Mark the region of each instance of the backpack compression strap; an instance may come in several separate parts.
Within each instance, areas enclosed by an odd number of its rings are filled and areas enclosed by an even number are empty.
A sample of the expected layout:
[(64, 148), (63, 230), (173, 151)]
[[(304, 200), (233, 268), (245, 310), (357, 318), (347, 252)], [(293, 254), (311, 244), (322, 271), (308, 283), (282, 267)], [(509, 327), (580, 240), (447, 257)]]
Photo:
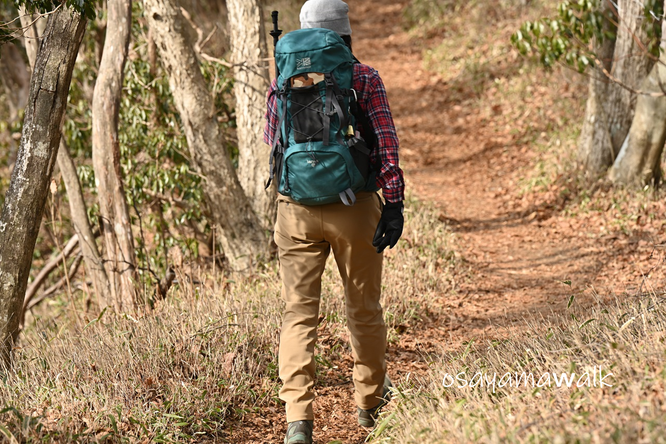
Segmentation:
[(344, 113), (340, 103), (344, 98), (343, 94), (336, 82), (334, 77), (329, 73), (325, 73), (326, 91), (324, 124), (323, 145), (329, 145), (330, 120), (333, 115), (337, 114), (339, 124), (339, 128), (336, 134), (336, 138), (339, 144), (345, 145), (342, 135), (346, 131), (349, 124), (349, 117)]

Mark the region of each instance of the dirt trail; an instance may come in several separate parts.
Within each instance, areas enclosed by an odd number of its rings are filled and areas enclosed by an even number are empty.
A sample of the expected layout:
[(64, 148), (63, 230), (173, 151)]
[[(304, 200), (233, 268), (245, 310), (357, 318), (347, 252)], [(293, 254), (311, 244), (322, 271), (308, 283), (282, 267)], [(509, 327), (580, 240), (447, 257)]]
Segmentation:
[[(627, 239), (619, 239), (594, 224), (594, 220), (583, 222), (573, 220), (556, 211), (552, 202), (527, 202), (519, 195), (518, 178), (533, 164), (535, 155), (529, 146), (500, 135), (476, 109), (457, 105), (448, 86), (435, 75), (422, 73), (422, 43), (409, 38), (402, 26), (402, 14), (409, 1), (391, 0), (378, 4), (366, 0), (354, 3), (355, 51), (361, 60), (377, 68), (386, 83), (401, 143), (401, 159), (408, 186), (417, 198), (432, 202), (442, 210), (441, 219), (446, 221), (457, 236), (459, 251), (469, 267), (469, 277), (460, 282), (456, 297), (443, 295), (443, 304), (449, 306), (459, 321), (456, 342), (489, 330), (494, 325), (503, 325), (536, 315), (545, 316), (564, 309), (572, 292), (591, 298), (592, 287), (607, 294), (627, 290), (628, 281), (618, 282), (616, 273), (610, 281), (608, 268), (622, 268), (627, 278), (640, 277), (640, 270), (647, 271), (650, 248), (648, 234), (635, 234)], [(614, 253), (624, 255), (635, 267), (614, 263)]]
[[(527, 318), (544, 317), (564, 309), (572, 292), (590, 299), (592, 285), (601, 293), (625, 290), (626, 282), (618, 282), (608, 268), (619, 270), (631, 279), (639, 276), (650, 253), (648, 244), (638, 236), (622, 239), (612, 235), (601, 236), (599, 228), (588, 222), (576, 223), (542, 202), (523, 202), (517, 185), (522, 169), (532, 165), (534, 156), (528, 146), (518, 144), (486, 127), (482, 117), (452, 100), (448, 85), (422, 70), (423, 43), (410, 39), (402, 24), (402, 14), (409, 0), (356, 0), (350, 3), (355, 53), (361, 61), (377, 68), (386, 85), (401, 143), (401, 160), (408, 187), (417, 198), (431, 202), (441, 210), (441, 219), (447, 222), (457, 237), (457, 244), (462, 260), (459, 283), (455, 293), (442, 295), (439, 301), (446, 315), (419, 331), (409, 331), (401, 336), (400, 344), (389, 349), (389, 374), (398, 381), (408, 372), (423, 374), (427, 367), (420, 354), (428, 348), (423, 343), (451, 349), (470, 339), (495, 337), (500, 329)], [(351, 357), (317, 384), (317, 420), (315, 424), (315, 442), (361, 443), (368, 432), (356, 425), (351, 380), (339, 377), (344, 372), (351, 374)], [(269, 408), (255, 415), (246, 416), (234, 442), (282, 442), (285, 425), (281, 408)], [(613, 258), (622, 253), (626, 260), (620, 266)], [(627, 262), (636, 265), (627, 270)]]
[[(477, 126), (477, 118), (468, 111), (449, 102), (447, 85), (438, 82), (437, 77), (422, 73), (421, 47), (409, 39), (401, 25), (401, 13), (408, 2), (396, 0), (382, 3), (381, 7), (365, 1), (354, 6), (358, 18), (354, 22), (357, 52), (362, 60), (378, 69), (388, 87), (390, 100), (401, 140), (402, 160), (408, 183), (416, 197), (430, 201), (442, 209), (442, 216), (458, 236), (461, 255), (470, 267), (470, 278), (463, 281), (454, 300), (443, 300), (446, 305), (450, 305), (459, 321), (458, 327), (468, 332), (456, 335), (459, 340), (495, 324), (528, 316), (530, 312), (547, 312), (565, 305), (569, 294), (562, 281), (570, 280), (578, 285), (586, 285), (600, 265), (591, 256), (592, 250), (581, 243), (579, 238), (563, 237), (557, 227), (545, 227), (538, 221), (535, 213), (524, 214), (506, 210), (504, 195), (515, 192), (515, 177), (503, 168), (512, 158), (512, 147)], [(524, 156), (523, 165), (530, 161), (529, 156)]]

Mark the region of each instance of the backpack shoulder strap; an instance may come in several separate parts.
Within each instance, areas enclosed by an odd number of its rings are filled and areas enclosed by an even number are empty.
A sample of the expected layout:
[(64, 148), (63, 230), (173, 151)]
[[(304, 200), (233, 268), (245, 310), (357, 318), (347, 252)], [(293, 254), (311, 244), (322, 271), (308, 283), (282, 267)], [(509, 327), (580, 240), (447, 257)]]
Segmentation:
[[(354, 94), (350, 101), (350, 110), (356, 121), (360, 123), (363, 129), (364, 137), (367, 145), (372, 151), (377, 145), (377, 138), (373, 128), (366, 113), (358, 103), (358, 98), (354, 90)], [(361, 63), (354, 56), (355, 63)]]

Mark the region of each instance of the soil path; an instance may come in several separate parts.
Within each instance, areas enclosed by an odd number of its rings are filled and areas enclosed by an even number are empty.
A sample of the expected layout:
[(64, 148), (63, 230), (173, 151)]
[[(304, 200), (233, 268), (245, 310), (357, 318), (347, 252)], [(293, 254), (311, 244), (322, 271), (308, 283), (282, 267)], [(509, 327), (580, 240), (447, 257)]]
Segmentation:
[[(441, 210), (440, 219), (447, 222), (457, 237), (456, 246), (463, 260), (455, 293), (442, 296), (439, 302), (447, 315), (417, 331), (409, 331), (402, 335), (399, 344), (389, 350), (389, 373), (396, 380), (402, 380), (407, 372), (423, 374), (427, 368), (421, 354), (443, 348), (452, 349), (472, 338), (490, 338), (505, 334), (508, 328), (519, 328), (519, 321), (563, 311), (572, 293), (592, 300), (593, 288), (604, 294), (625, 290), (627, 283), (641, 274), (650, 255), (649, 245), (638, 235), (623, 238), (609, 234), (589, 220), (582, 222), (565, 217), (554, 208), (553, 199), (531, 202), (520, 196), (517, 184), (522, 171), (535, 161), (530, 148), (496, 132), (474, 108), (466, 108), (453, 100), (449, 85), (422, 71), (423, 43), (410, 38), (404, 28), (402, 14), (409, 0), (356, 0), (350, 3), (355, 53), (361, 61), (376, 68), (385, 82), (401, 143), (401, 160), (408, 188), (419, 199), (431, 202)], [(351, 357), (317, 385), (317, 417), (314, 440), (318, 443), (363, 443), (368, 431), (357, 426), (350, 379), (337, 379), (336, 374), (351, 372)], [(282, 442), (285, 427), (283, 410), (270, 408), (246, 417), (233, 442)], [(628, 281), (617, 281), (618, 274), (628, 276)], [(620, 254), (625, 259), (620, 263), (616, 259)]]
[[(562, 203), (555, 192), (532, 198), (520, 195), (519, 180), (533, 166), (537, 155), (529, 144), (498, 130), (497, 124), (484, 115), (479, 106), (460, 106), (460, 94), (434, 75), (422, 72), (424, 43), (409, 37), (403, 26), (403, 12), (409, 2), (405, 0), (389, 0), (381, 3), (365, 0), (354, 3), (352, 25), (354, 30), (355, 50), (361, 60), (378, 69), (386, 84), (401, 143), (401, 160), (408, 187), (417, 198), (431, 202), (442, 210), (440, 219), (447, 222), (457, 237), (457, 248), (467, 266), (455, 295), (443, 295), (442, 303), (451, 309), (461, 331), (453, 338), (455, 345), (498, 325), (505, 325), (537, 315), (546, 317), (565, 308), (572, 293), (589, 302), (601, 294), (606, 297), (630, 290), (641, 282), (641, 275), (653, 266), (651, 258), (656, 240), (650, 229), (635, 229), (623, 234), (607, 227), (608, 221), (598, 217), (575, 219), (560, 211)], [(557, 93), (549, 92), (549, 100), (558, 100)], [(515, 122), (514, 129), (520, 131), (522, 122)], [(544, 85), (535, 91), (548, 91)]]
[(355, 51), (361, 60), (378, 69), (388, 88), (390, 101), (401, 141), (401, 159), (408, 187), (417, 198), (431, 202), (442, 210), (441, 219), (446, 221), (457, 236), (457, 246), (466, 266), (466, 278), (462, 279), (455, 295), (443, 295), (442, 303), (450, 308), (457, 334), (447, 336), (456, 344), (490, 330), (493, 325), (502, 325), (527, 317), (532, 313), (547, 314), (565, 307), (572, 290), (562, 281), (570, 281), (578, 288), (585, 288), (600, 268), (598, 248), (583, 236), (572, 236), (570, 227), (562, 220), (545, 221), (537, 208), (515, 209), (511, 202), (517, 195), (516, 183), (520, 168), (529, 165), (532, 159), (525, 149), (497, 136), (490, 125), (485, 125), (478, 111), (460, 106), (452, 100), (448, 85), (438, 80), (437, 76), (422, 72), (422, 43), (410, 38), (403, 28), (402, 13), (408, 2), (404, 0), (394, 0), (378, 3), (367, 1), (354, 4)]

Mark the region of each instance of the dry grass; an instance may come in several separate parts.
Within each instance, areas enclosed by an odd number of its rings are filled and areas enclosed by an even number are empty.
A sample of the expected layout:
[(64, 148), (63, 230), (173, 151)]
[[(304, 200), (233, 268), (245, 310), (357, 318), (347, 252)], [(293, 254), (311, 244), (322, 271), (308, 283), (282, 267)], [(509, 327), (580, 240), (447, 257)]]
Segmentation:
[[(138, 316), (85, 313), (73, 306), (70, 296), (55, 299), (29, 320), (12, 370), (4, 377), (0, 386), (0, 432), (9, 442), (133, 442), (234, 441), (230, 423), (256, 408), (279, 403), (276, 356), (282, 306), (276, 263), (270, 263), (263, 273), (252, 276), (214, 276), (198, 270), (194, 276), (179, 275), (179, 286), (152, 311)], [(387, 320), (391, 326), (413, 322), (431, 310), (434, 296), (452, 289), (451, 268), (455, 261), (450, 250), (451, 235), (437, 218), (438, 212), (412, 199), (407, 205), (404, 241), (386, 255), (384, 294)], [(324, 276), (322, 308), (328, 333), (345, 330), (342, 290), (334, 267), (330, 264)], [(328, 360), (326, 349), (321, 349), (320, 362)]]
[(226, 289), (215, 292), (205, 284), (190, 292), (181, 290), (173, 293), (169, 301), (140, 317), (103, 313), (80, 329), (71, 317), (39, 317), (25, 334), (13, 370), (0, 387), (1, 404), (17, 409), (15, 416), (10, 411), (4, 417), (6, 432), (25, 439), (46, 437), (59, 442), (93, 438), (102, 441), (107, 437), (146, 438), (155, 442), (187, 439), (201, 435), (221, 438), (227, 433), (222, 429), (226, 419), (270, 401), (275, 392), (276, 380), (273, 351), (280, 318), (277, 281), (259, 276), (226, 285)]
[[(466, 442), (665, 442), (666, 438), (664, 391), (666, 378), (664, 343), (666, 336), (666, 309), (663, 296), (645, 295), (611, 306), (598, 305), (591, 308), (575, 308), (551, 321), (531, 320), (506, 339), (477, 344), (471, 341), (465, 349), (433, 360), (430, 380), (402, 384), (398, 391), (398, 405), (385, 418), (375, 436), (377, 442), (415, 443)], [(571, 387), (557, 385), (554, 374), (560, 379), (561, 373), (576, 374)], [(516, 375), (534, 374), (534, 382), (516, 384)], [(601, 388), (599, 369), (607, 376)], [(461, 372), (460, 380), (453, 380), (445, 374), (456, 376)], [(514, 376), (505, 378), (503, 387), (500, 380), (507, 373)], [(487, 384), (497, 374), (495, 385)], [(551, 374), (548, 384), (545, 374)]]
[[(509, 329), (492, 331), (499, 340), (470, 341), (461, 349), (431, 357), (431, 373), (426, 379), (407, 379), (397, 386), (394, 406), (384, 413), (371, 442), (393, 443), (524, 442), (596, 442), (666, 442), (664, 389), (666, 378), (666, 304), (662, 292), (639, 293), (634, 297), (582, 307), (574, 301), (564, 314), (527, 320)], [(575, 147), (582, 116), (586, 79), (559, 68), (550, 73), (522, 59), (510, 48), (508, 36), (525, 20), (552, 13), (558, 1), (500, 1), (414, 0), (406, 15), (416, 37), (429, 39), (431, 46), (425, 53), (427, 66), (451, 86), (452, 98), (468, 110), (476, 108), (496, 132), (514, 134), (511, 145), (529, 145), (534, 168), (523, 173), (519, 184), (528, 200), (563, 201), (556, 209), (575, 218), (603, 218), (607, 226), (631, 234), (664, 214), (664, 205), (658, 198), (595, 186), (587, 194), (573, 171)], [(563, 373), (576, 374), (571, 387), (557, 385)], [(515, 385), (523, 373), (533, 375), (534, 383)], [(607, 376), (604, 382), (613, 385), (600, 387), (599, 368)], [(575, 198), (562, 198), (578, 192)]]

